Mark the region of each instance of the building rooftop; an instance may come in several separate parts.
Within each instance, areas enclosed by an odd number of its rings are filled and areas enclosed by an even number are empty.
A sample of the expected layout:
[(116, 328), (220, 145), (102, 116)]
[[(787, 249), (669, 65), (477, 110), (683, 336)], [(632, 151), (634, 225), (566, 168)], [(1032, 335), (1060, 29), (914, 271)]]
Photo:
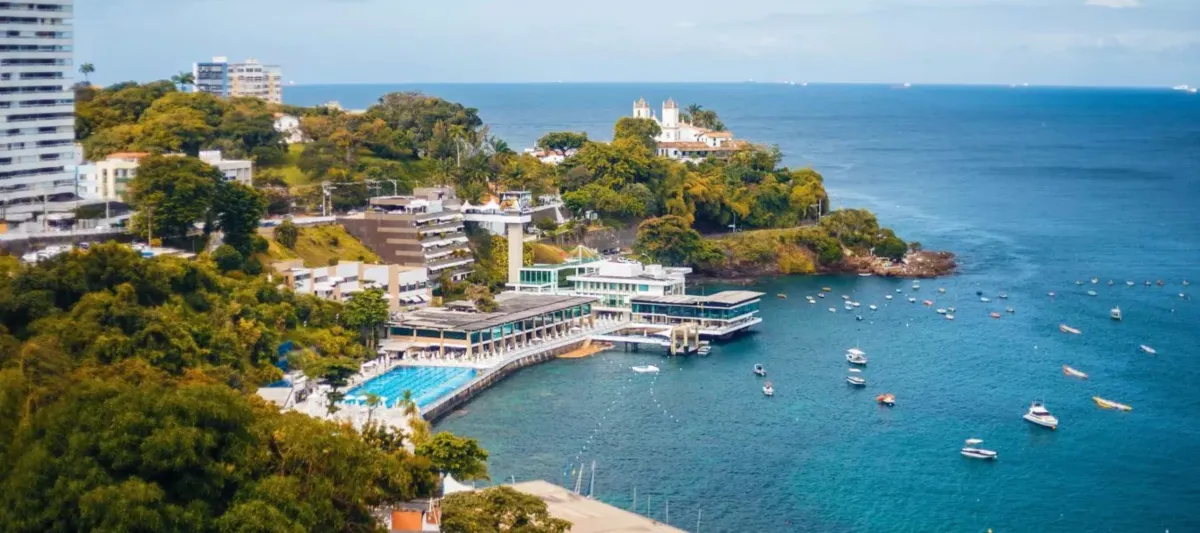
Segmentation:
[(531, 481), (511, 485), (515, 490), (538, 497), (546, 502), (548, 511), (551, 516), (572, 522), (571, 533), (683, 533), (683, 530), (665, 525), (651, 519), (574, 493), (566, 489), (544, 481)]
[(631, 301), (672, 304), (696, 304), (711, 303), (729, 305), (734, 305), (761, 298), (764, 294), (760, 292), (739, 290), (730, 290), (708, 295), (680, 295), (658, 296), (634, 296)]
[(441, 309), (426, 309), (405, 314), (397, 324), (408, 327), (470, 331), (492, 328), (510, 322), (527, 319), (544, 313), (595, 301), (595, 297), (564, 296), (528, 293), (505, 292), (494, 297), (500, 311), (488, 313), (464, 312)]
[(144, 152), (118, 152), (110, 154), (105, 158), (110, 160), (117, 159), (140, 159), (148, 156), (151, 154)]
[(720, 146), (711, 146), (703, 142), (679, 141), (670, 141), (658, 142), (657, 146), (661, 148), (674, 148), (686, 151), (738, 151), (747, 148), (748, 142), (737, 140), (732, 140)]

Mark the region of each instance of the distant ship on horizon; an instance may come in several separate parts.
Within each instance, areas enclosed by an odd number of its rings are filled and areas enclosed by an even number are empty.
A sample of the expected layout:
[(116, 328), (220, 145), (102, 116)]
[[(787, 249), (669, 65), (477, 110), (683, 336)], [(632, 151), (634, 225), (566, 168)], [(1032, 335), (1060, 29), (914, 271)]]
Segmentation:
[(1187, 92), (1193, 94), (1197, 93), (1198, 89), (1185, 84), (1172, 87), (1173, 90)]

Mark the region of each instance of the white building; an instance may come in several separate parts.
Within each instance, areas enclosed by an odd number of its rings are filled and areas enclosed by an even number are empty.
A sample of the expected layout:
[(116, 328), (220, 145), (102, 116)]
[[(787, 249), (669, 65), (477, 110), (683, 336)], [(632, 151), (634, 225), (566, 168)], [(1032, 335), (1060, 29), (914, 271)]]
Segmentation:
[(653, 120), (659, 125), (661, 132), (656, 138), (658, 155), (684, 161), (699, 162), (711, 156), (722, 158), (749, 147), (749, 143), (741, 140), (735, 140), (730, 132), (709, 130), (680, 120), (680, 112), (676, 103), (670, 98), (663, 104), (661, 119), (655, 116), (646, 100), (643, 98), (634, 103), (633, 117)]
[(247, 186), (252, 186), (253, 168), (253, 163), (249, 160), (229, 160), (223, 159), (221, 151), (217, 150), (199, 152), (199, 159), (219, 169), (223, 174), (227, 181), (235, 181)]
[(96, 164), (90, 163), (85, 164), (80, 164), (75, 166), (75, 172), (77, 183), (77, 195), (84, 200), (99, 200), (103, 198), (100, 193), (100, 189), (101, 183), (99, 177), (99, 170)]
[(301, 294), (313, 294), (326, 299), (343, 301), (352, 294), (371, 287), (383, 289), (391, 311), (424, 307), (431, 301), (431, 287), (426, 269), (422, 267), (394, 265), (378, 265), (359, 262), (341, 262), (337, 265), (317, 268), (305, 268), (301, 260), (273, 263), (274, 270), (282, 276), (284, 285)]
[(209, 93), (221, 97), (257, 97), (272, 103), (283, 103), (282, 93), (283, 87), (281, 67), (277, 65), (264, 65), (252, 58), (240, 63), (230, 63), (227, 57), (213, 57), (211, 62), (193, 63), (194, 87), (196, 91)]
[(566, 278), (573, 286), (571, 293), (578, 296), (594, 296), (600, 299), (593, 306), (598, 312), (605, 313), (628, 314), (631, 308), (630, 299), (637, 296), (668, 296), (685, 294), (686, 284), (686, 275), (692, 272), (692, 268), (682, 267), (665, 267), (661, 265), (645, 265), (631, 261), (599, 261), (583, 265), (576, 275), (571, 275)]
[(289, 144), (297, 144), (306, 142), (303, 134), (300, 128), (300, 120), (298, 117), (281, 113), (275, 113), (275, 118), (274, 129), (282, 134), (285, 141)]
[(74, 138), (74, 96), (71, 77), (74, 71), (72, 44), (73, 0), (39, 0), (35, 2), (0, 2), (0, 202), (6, 215), (40, 213), (45, 209), (59, 211), (72, 209), (76, 204), (73, 162)]

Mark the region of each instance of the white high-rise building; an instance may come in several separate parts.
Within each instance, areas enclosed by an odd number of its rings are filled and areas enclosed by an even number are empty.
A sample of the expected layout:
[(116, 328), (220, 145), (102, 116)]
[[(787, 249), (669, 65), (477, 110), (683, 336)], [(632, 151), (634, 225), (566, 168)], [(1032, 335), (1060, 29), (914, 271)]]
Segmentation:
[(7, 215), (74, 208), (76, 196), (74, 149), (74, 111), (72, 34), (73, 0), (0, 0), (0, 204)]
[(282, 103), (283, 85), (281, 67), (277, 65), (265, 65), (252, 58), (240, 63), (230, 63), (228, 57), (213, 57), (211, 62), (193, 63), (194, 87), (196, 91), (209, 93), (221, 97), (256, 97), (272, 103)]

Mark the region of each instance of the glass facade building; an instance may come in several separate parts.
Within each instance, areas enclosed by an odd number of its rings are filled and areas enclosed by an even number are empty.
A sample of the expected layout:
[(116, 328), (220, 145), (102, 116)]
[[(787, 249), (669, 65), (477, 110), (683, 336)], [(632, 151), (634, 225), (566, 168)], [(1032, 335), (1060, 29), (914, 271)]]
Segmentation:
[(689, 324), (700, 326), (701, 334), (707, 336), (726, 337), (731, 334), (748, 328), (761, 322), (759, 307), (763, 293), (748, 291), (726, 291), (710, 295), (638, 296), (631, 299), (633, 322), (648, 324), (677, 325)]

